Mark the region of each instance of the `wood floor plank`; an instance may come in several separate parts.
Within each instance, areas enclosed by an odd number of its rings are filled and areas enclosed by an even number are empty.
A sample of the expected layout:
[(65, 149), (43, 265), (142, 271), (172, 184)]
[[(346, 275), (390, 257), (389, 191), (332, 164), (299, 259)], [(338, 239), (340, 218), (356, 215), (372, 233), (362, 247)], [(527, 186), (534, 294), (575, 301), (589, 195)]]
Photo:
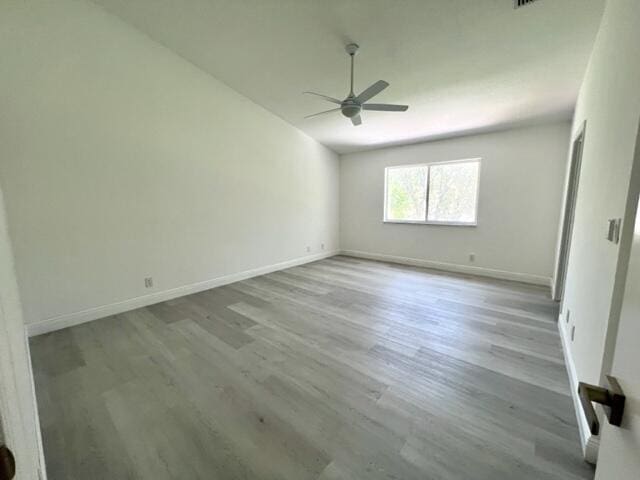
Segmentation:
[(549, 299), (547, 288), (339, 256), (164, 302), (31, 339), (31, 349), (49, 478), (53, 480), (119, 479), (322, 480), (372, 479), (425, 480), (593, 479), (593, 470), (582, 460), (574, 411), (556, 325), (557, 305)]

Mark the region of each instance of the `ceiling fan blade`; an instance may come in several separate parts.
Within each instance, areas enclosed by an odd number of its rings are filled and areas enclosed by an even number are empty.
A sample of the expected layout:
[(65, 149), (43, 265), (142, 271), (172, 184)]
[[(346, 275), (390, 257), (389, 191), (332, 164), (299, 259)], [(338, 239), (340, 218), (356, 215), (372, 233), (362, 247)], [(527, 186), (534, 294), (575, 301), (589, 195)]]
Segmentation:
[(362, 106), (363, 110), (378, 111), (392, 111), (403, 112), (410, 108), (406, 105), (382, 104), (364, 104)]
[(302, 93), (307, 94), (308, 94), (320, 97), (326, 100), (336, 104), (341, 105), (342, 103), (340, 100), (321, 94), (313, 92), (307, 91)]
[(372, 85), (366, 89), (356, 97), (356, 101), (361, 104), (365, 102), (381, 92), (390, 85), (385, 80), (379, 80)]
[(362, 121), (360, 115), (355, 115), (357, 116), (351, 117), (352, 124), (355, 126), (361, 125)]
[(339, 111), (342, 109), (340, 108), (335, 108), (333, 109), (332, 109), (320, 112), (303, 117), (306, 118), (310, 118), (314, 117), (328, 113)]

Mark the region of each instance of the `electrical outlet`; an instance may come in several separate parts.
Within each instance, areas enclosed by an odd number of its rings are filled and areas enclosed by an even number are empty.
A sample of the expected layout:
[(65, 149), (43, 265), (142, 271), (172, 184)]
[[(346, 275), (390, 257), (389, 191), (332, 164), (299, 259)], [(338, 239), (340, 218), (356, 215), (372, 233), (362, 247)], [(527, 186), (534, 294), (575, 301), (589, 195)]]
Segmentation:
[(325, 244), (323, 243), (321, 243), (321, 249), (324, 250), (325, 248)]
[(573, 325), (571, 329), (571, 340), (573, 343), (575, 336), (575, 325)]
[(311, 252), (311, 248), (312, 247), (308, 246), (306, 248), (307, 253)]
[(571, 313), (569, 309), (567, 309), (566, 314), (566, 323), (569, 323), (570, 316), (570, 312)]
[(469, 256), (469, 260), (470, 262), (474, 262), (475, 260), (475, 253), (470, 253)]
[(153, 286), (153, 278), (151, 277), (146, 277), (144, 280), (145, 288), (152, 288)]

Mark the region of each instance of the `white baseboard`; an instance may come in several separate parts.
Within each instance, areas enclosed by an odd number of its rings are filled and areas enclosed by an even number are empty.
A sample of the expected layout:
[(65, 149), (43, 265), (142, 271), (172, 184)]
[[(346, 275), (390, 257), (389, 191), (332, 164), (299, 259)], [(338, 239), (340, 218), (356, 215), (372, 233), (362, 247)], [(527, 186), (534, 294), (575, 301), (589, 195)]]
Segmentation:
[(549, 287), (551, 281), (550, 277), (514, 272), (471, 266), (419, 259), (383, 254), (349, 250), (341, 250), (342, 255), (408, 265), (434, 269), (481, 276), (499, 279), (510, 280)]
[(573, 400), (574, 408), (579, 429), (579, 435), (584, 457), (586, 461), (592, 464), (596, 464), (598, 455), (600, 437), (596, 435), (591, 434), (588, 423), (583, 411), (578, 394), (578, 379), (570, 348), (570, 343), (562, 323), (562, 315), (558, 319), (558, 326), (559, 334), (561, 339), (566, 368), (568, 373), (571, 392), (571, 396)]
[(49, 318), (33, 323), (27, 324), (26, 329), (29, 337), (40, 335), (112, 315), (113, 315), (191, 294), (254, 277), (308, 263), (337, 255), (339, 251), (333, 251), (310, 255), (278, 263), (227, 275), (200, 282), (125, 300), (80, 311)]

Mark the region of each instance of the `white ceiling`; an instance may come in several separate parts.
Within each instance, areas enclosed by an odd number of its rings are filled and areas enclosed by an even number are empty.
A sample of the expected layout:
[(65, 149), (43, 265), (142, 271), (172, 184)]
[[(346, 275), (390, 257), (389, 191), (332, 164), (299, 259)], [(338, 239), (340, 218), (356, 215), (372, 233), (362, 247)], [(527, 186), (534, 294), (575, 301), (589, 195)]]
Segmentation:
[[(532, 123), (548, 119), (570, 117), (601, 16), (604, 0), (542, 0), (516, 10), (510, 0), (94, 0), (94, 1), (207, 72), (339, 153)], [(344, 45), (353, 41), (362, 47), (356, 59), (355, 87), (357, 93), (381, 78), (392, 84), (374, 100), (380, 103), (405, 103), (411, 105), (407, 113), (363, 112), (363, 125), (356, 127), (338, 113), (306, 120), (303, 116), (331, 108), (332, 104), (301, 94), (308, 89), (343, 99), (348, 92), (348, 57), (344, 52)]]

